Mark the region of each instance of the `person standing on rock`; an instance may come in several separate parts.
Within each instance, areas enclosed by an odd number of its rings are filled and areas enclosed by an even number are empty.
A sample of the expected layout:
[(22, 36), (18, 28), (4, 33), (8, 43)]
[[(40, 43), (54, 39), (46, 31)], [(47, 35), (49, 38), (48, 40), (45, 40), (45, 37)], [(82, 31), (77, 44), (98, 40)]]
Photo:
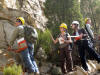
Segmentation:
[(85, 29), (88, 34), (88, 38), (90, 39), (89, 43), (90, 41), (90, 45), (94, 47), (93, 42), (94, 44), (94, 34), (91, 28), (92, 28), (91, 19), (89, 18), (85, 18)]
[(92, 40), (94, 39), (94, 35), (92, 30), (91, 27), (92, 26), (91, 23), (91, 19), (90, 18), (86, 18), (85, 21), (85, 28), (89, 36)]
[(71, 55), (72, 51), (72, 50), (70, 46), (70, 42), (71, 44), (72, 42), (71, 38), (68, 32), (67, 31), (67, 25), (64, 23), (63, 22), (60, 26), (60, 33), (61, 31), (60, 35), (55, 39), (57, 40), (54, 40), (53, 36), (52, 39), (55, 45), (58, 41), (60, 45), (60, 55), (61, 67), (62, 73), (66, 74), (68, 72), (72, 71), (73, 67), (72, 54)]
[(11, 47), (14, 43), (15, 40), (17, 40), (18, 46), (18, 50), (16, 50), (16, 52), (20, 53), (22, 59), (24, 64), (24, 66), (26, 69), (26, 70), (29, 74), (30, 75), (34, 75), (34, 73), (37, 75), (39, 75), (39, 71), (36, 63), (33, 56), (34, 48), (34, 44), (38, 36), (37, 32), (33, 27), (29, 26), (24, 26), (25, 21), (23, 17), (18, 17), (16, 20), (15, 27), (16, 25), (16, 28), (13, 33), (10, 41), (10, 47), (7, 49), (11, 49)]
[(78, 47), (78, 50), (81, 62), (83, 68), (87, 73), (88, 71), (88, 67), (86, 63), (86, 62), (85, 49), (87, 53), (88, 51), (88, 54), (94, 58), (99, 62), (100, 62), (100, 55), (99, 55), (95, 52), (94, 48), (91, 47), (88, 39), (88, 35), (84, 29), (82, 28), (83, 29), (79, 28), (79, 22), (77, 21), (73, 21), (71, 25), (73, 30), (74, 30), (74, 31), (73, 35), (78, 37), (75, 37), (74, 42)]

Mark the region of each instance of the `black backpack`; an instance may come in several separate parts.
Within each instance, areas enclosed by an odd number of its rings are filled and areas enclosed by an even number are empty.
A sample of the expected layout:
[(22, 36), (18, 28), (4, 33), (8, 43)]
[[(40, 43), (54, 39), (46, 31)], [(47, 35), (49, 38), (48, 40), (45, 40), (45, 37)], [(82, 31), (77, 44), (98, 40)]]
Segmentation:
[(35, 29), (36, 28), (34, 28), (31, 26), (24, 26), (24, 28), (25, 40), (30, 43), (36, 43), (36, 41), (38, 37), (37, 33)]

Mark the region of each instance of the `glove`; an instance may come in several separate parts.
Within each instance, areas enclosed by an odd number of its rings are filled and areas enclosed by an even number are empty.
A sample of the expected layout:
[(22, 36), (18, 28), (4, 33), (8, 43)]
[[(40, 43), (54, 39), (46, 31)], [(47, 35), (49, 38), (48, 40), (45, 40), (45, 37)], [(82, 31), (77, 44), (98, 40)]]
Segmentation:
[(80, 35), (79, 37), (75, 37), (75, 39), (76, 41), (81, 39)]
[(8, 51), (11, 51), (11, 46), (9, 46), (8, 49)]

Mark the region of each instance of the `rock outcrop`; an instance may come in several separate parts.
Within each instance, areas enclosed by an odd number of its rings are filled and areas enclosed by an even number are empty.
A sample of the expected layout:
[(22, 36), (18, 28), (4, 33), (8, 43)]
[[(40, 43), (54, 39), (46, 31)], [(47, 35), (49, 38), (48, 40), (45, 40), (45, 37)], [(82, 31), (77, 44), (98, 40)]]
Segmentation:
[(8, 41), (9, 44), (9, 38), (10, 38), (12, 33), (14, 29), (14, 24), (16, 17), (17, 17), (21, 16), (25, 18), (26, 22), (26, 24), (31, 25), (33, 25), (38, 28), (42, 30), (44, 30), (45, 24), (47, 20), (47, 18), (45, 16), (43, 11), (44, 7), (43, 2), (44, 4), (45, 0), (0, 0), (0, 48), (2, 48), (6, 47)]

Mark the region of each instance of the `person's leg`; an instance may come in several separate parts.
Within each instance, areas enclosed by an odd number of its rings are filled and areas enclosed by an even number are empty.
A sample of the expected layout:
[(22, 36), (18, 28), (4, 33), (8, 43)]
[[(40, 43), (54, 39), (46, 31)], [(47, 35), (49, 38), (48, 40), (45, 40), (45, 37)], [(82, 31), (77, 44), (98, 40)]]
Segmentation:
[(28, 43), (28, 47), (31, 60), (35, 68), (36, 73), (39, 73), (39, 70), (37, 65), (34, 59), (34, 44), (32, 44)]
[(82, 66), (85, 71), (88, 71), (88, 67), (86, 63), (86, 61), (85, 50), (83, 46), (78, 46), (78, 49), (81, 62)]
[(91, 56), (97, 60), (99, 63), (100, 61), (100, 55), (96, 53), (95, 49), (91, 46), (89, 46), (89, 44), (87, 40), (85, 40), (85, 47), (90, 56)]
[(28, 47), (30, 55), (32, 61), (34, 61), (34, 44), (28, 43)]
[(31, 60), (28, 48), (25, 50), (20, 52), (22, 58), (25, 65), (25, 68), (27, 68), (27, 71), (31, 73), (31, 72), (35, 72), (35, 68)]
[(17, 65), (21, 65), (23, 72), (26, 72), (25, 63), (24, 65), (23, 58), (22, 59), (21, 54), (17, 53), (16, 53), (15, 57), (17, 64)]
[(61, 48), (60, 51), (60, 64), (62, 72), (62, 73), (66, 74), (64, 73), (68, 73), (66, 72), (65, 63), (65, 57), (64, 53), (65, 55), (64, 48)]
[(66, 68), (68, 72), (72, 71), (73, 70), (73, 66), (72, 55), (71, 56), (72, 51), (70, 51), (66, 50)]

